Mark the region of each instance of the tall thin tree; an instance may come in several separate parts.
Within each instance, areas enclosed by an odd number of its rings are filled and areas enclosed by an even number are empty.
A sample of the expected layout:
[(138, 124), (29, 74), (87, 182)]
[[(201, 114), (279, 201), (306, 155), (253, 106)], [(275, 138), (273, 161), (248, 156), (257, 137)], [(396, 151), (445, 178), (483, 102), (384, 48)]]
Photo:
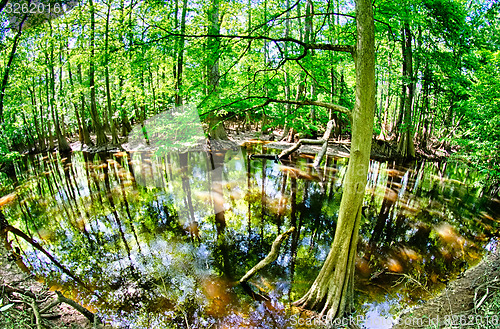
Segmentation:
[(343, 316), (345, 312), (351, 311), (353, 306), (354, 278), (354, 268), (361, 215), (361, 207), (364, 196), (369, 164), (373, 127), (373, 120), (375, 104), (375, 65), (374, 42), (374, 25), (372, 4), (371, 0), (356, 0), (357, 44), (355, 53), (356, 75), (356, 96), (355, 105), (352, 115), (352, 139), (350, 157), (343, 188), (343, 192), (333, 244), (325, 262), (315, 281), (309, 290), (295, 305), (310, 309), (317, 310), (321, 316), (325, 315), (330, 319)]

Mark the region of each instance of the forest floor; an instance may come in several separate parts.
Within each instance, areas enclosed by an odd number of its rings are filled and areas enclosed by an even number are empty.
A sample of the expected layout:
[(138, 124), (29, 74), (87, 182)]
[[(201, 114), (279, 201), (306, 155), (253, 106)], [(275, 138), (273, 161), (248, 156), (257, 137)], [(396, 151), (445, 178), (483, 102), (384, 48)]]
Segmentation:
[[(283, 150), (290, 147), (295, 143), (289, 143), (285, 141), (279, 141), (282, 131), (280, 130), (273, 131), (265, 135), (259, 132), (251, 131), (239, 132), (235, 130), (230, 130), (228, 134), (229, 139), (240, 145), (251, 142), (260, 141), (265, 142), (267, 148), (274, 149)], [(397, 150), (397, 145), (392, 141), (386, 141), (375, 138), (372, 141), (371, 158), (380, 161), (397, 160), (401, 160), (401, 156)], [(436, 140), (430, 140), (428, 149), (424, 150), (415, 145), (416, 156), (418, 159), (439, 160), (446, 160), (454, 150), (449, 145), (441, 143)], [(330, 138), (326, 155), (337, 157), (349, 157), (351, 140), (349, 135), (342, 135), (335, 138)], [(303, 145), (296, 152), (299, 154), (316, 154), (321, 150), (321, 145)]]
[[(78, 329), (83, 329), (92, 328), (90, 321), (79, 312), (72, 307), (64, 303), (61, 303), (51, 308), (45, 312), (41, 311), (53, 301), (58, 299), (56, 293), (44, 284), (28, 273), (22, 271), (16, 263), (16, 255), (6, 250), (4, 246), (0, 244), (0, 311), (0, 329), (14, 329), (37, 328), (35, 313), (40, 312), (39, 318), (40, 328), (46, 328), (61, 329), (65, 328)], [(37, 311), (33, 311), (36, 307)], [(99, 326), (95, 328), (103, 328)]]
[(497, 250), (486, 257), (477, 265), (467, 270), (455, 280), (450, 282), (446, 288), (436, 297), (429, 300), (420, 306), (408, 309), (399, 318), (397, 324), (391, 328), (396, 329), (431, 328), (498, 328), (500, 324), (500, 317), (499, 313), (500, 307), (500, 296), (499, 292), (500, 286), (500, 252)]
[[(235, 133), (233, 132), (228, 135), (229, 139), (240, 145), (257, 141), (261, 141), (265, 143), (267, 148), (271, 149), (282, 150), (290, 148), (295, 143), (291, 143), (284, 141), (278, 141), (279, 132), (272, 133), (268, 135), (262, 135), (258, 132), (249, 132)], [(350, 147), (351, 141), (349, 136), (345, 135), (338, 138), (330, 138), (326, 155), (337, 157), (348, 157), (350, 152)], [(397, 157), (397, 152), (389, 143), (381, 141), (373, 140), (371, 158), (379, 160), (390, 159)], [(321, 145), (303, 145), (295, 152), (298, 154), (308, 154), (313, 155), (319, 153), (321, 149)]]
[[(265, 134), (259, 131), (251, 130), (243, 131), (236, 129), (236, 125), (232, 124), (225, 128), (230, 142), (241, 146), (247, 143), (258, 142), (262, 142), (266, 143), (266, 147), (270, 149), (284, 150), (295, 144), (280, 140), (280, 138), (283, 132), (280, 128)], [(387, 141), (374, 138), (372, 142), (371, 158), (380, 161), (396, 160), (397, 161), (401, 160), (401, 156), (397, 150), (397, 144), (393, 141)], [(418, 159), (439, 160), (446, 160), (454, 150), (447, 144), (440, 143), (436, 140), (428, 141), (429, 146), (424, 150), (415, 145), (416, 156)], [(88, 147), (84, 146), (78, 141), (77, 136), (73, 136), (70, 140), (70, 145), (73, 151), (87, 151), (93, 153), (104, 151), (108, 152), (125, 150), (126, 151), (137, 151), (137, 145), (131, 145), (128, 141), (127, 137), (120, 138), (120, 145), (108, 145), (101, 147)], [(327, 151), (327, 156), (342, 157), (349, 157), (351, 139), (349, 135), (342, 135), (330, 138)], [(295, 152), (298, 154), (308, 154), (313, 155), (318, 153), (321, 149), (321, 145), (303, 145)], [(154, 142), (149, 145), (141, 145), (139, 150), (154, 151), (157, 147)], [(226, 142), (221, 143), (227, 147), (232, 147)], [(95, 143), (95, 136), (91, 135), (91, 140)], [(111, 140), (110, 135), (107, 140)]]
[[(229, 148), (237, 145), (242, 146), (246, 144), (265, 142), (267, 149), (284, 150), (295, 144), (279, 140), (281, 131), (275, 131), (265, 135), (260, 132), (252, 131), (238, 132), (234, 130), (227, 131), (229, 141), (218, 141), (223, 148)], [(87, 151), (93, 153), (104, 151), (110, 152), (123, 150), (128, 151), (136, 151), (140, 150), (147, 151), (154, 151), (158, 147), (153, 143), (150, 145), (139, 145), (139, 149), (135, 146), (128, 143), (127, 138), (120, 138), (120, 145), (113, 146), (109, 145), (97, 148), (83, 146), (77, 139), (73, 138), (69, 143), (73, 151)], [(371, 158), (381, 161), (396, 160), (400, 158), (399, 154), (395, 146), (391, 142), (374, 139), (372, 145)], [(337, 157), (349, 157), (351, 138), (347, 135), (343, 135), (336, 138), (330, 138), (326, 155)], [(295, 152), (298, 154), (306, 154), (313, 155), (318, 153), (321, 149), (321, 145), (303, 145)], [(442, 159), (447, 156), (446, 152), (442, 150), (438, 150), (429, 154), (418, 152), (418, 158)], [(194, 150), (205, 147), (203, 145), (198, 145)], [(94, 140), (94, 135), (90, 138)]]

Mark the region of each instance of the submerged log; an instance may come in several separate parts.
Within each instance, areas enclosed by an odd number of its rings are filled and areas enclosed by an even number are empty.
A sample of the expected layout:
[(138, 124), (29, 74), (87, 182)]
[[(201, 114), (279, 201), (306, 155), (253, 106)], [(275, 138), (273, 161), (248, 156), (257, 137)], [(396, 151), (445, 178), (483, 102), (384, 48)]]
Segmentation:
[(251, 154), (249, 157), (249, 159), (263, 159), (274, 160), (276, 163), (279, 159), (279, 157), (278, 155), (266, 154)]

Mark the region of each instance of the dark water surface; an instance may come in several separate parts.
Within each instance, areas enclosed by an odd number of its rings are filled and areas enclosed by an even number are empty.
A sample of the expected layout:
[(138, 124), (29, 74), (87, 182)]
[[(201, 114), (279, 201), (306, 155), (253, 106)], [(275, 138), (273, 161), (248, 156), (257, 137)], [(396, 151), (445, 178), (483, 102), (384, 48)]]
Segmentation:
[[(117, 327), (132, 328), (292, 328), (296, 322), (289, 304), (307, 291), (326, 257), (333, 239), (347, 159), (331, 159), (319, 170), (313, 170), (311, 157), (304, 156), (287, 165), (264, 159), (248, 160), (247, 153), (262, 153), (262, 144), (248, 144), (247, 149), (214, 153), (194, 152), (157, 157), (148, 152), (120, 153), (94, 155), (78, 152), (63, 158), (58, 154), (41, 155), (28, 159), (17, 168), (17, 199), (4, 210), (9, 223), (26, 233), (60, 264), (56, 264), (26, 241), (11, 236), (13, 246), (20, 248), (24, 264), (36, 275), (95, 312)], [(356, 285), (357, 314), (366, 317), (368, 328), (389, 328), (391, 318), (402, 309), (431, 297), (495, 246), (500, 227), (499, 200), (482, 197), (482, 185), (478, 176), (455, 164), (421, 162), (408, 169), (389, 163), (371, 161), (358, 251)], [(283, 245), (278, 259), (251, 279), (247, 287), (233, 286), (235, 282), (267, 255), (275, 238), (292, 226), (298, 228)]]

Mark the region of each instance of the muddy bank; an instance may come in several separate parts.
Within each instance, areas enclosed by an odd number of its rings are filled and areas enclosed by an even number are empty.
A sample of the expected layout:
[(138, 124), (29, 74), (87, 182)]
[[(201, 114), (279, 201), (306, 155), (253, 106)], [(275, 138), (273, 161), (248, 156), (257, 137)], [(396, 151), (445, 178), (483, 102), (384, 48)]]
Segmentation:
[[(240, 145), (244, 145), (245, 143), (260, 142), (265, 143), (265, 147), (269, 149), (282, 150), (290, 148), (295, 143), (290, 143), (282, 141), (276, 141), (277, 138), (274, 134), (261, 136), (261, 134), (257, 132), (244, 132), (246, 133), (232, 134), (229, 135), (229, 139)], [(401, 159), (400, 155), (394, 147), (388, 142), (375, 139), (372, 142), (371, 158), (379, 161), (396, 160)], [(330, 139), (329, 141), (326, 155), (337, 157), (349, 157), (351, 140), (346, 136), (342, 139)], [(298, 154), (305, 154), (314, 155), (320, 152), (321, 148), (321, 145), (303, 145), (295, 152)]]
[[(227, 141), (219, 141), (211, 140), (211, 142), (216, 144), (215, 149), (227, 148), (232, 148), (243, 145), (247, 142), (252, 142), (261, 141), (266, 143), (266, 147), (270, 149), (283, 150), (288, 148), (294, 144), (282, 141), (279, 141), (279, 134), (275, 132), (265, 135), (260, 132), (250, 131), (244, 132), (229, 130)], [(93, 146), (83, 145), (80, 141), (73, 139), (70, 143), (71, 151), (82, 151), (92, 153), (130, 151), (154, 151), (159, 148), (155, 143), (139, 145), (130, 142), (127, 137), (121, 137), (118, 144), (108, 144), (100, 146)], [(371, 158), (380, 161), (387, 161), (391, 160), (400, 161), (405, 161), (397, 150), (397, 146), (389, 141), (385, 141), (374, 138), (372, 142)], [(350, 150), (350, 136), (344, 135), (339, 138), (330, 138), (326, 155), (337, 157), (348, 157)], [(416, 148), (417, 159), (444, 160), (451, 154), (445, 150), (428, 150), (424, 151)], [(315, 155), (321, 150), (321, 145), (302, 145), (296, 154), (306, 154)], [(200, 140), (198, 145), (189, 149), (195, 150), (209, 151), (206, 140)], [(95, 142), (95, 136), (91, 136), (91, 140)], [(57, 148), (53, 150), (57, 152)]]
[[(58, 298), (56, 292), (50, 289), (39, 280), (29, 273), (22, 271), (16, 262), (21, 261), (20, 256), (13, 252), (7, 251), (3, 245), (0, 245), (0, 306), (12, 305), (11, 307), (0, 314), (0, 322), (8, 326), (9, 324), (17, 326), (16, 328), (23, 328), (36, 327), (36, 321), (35, 312), (39, 312), (39, 320), (42, 328), (57, 328), (86, 329), (94, 327), (87, 318), (70, 306), (64, 303), (60, 303), (45, 310), (49, 306)], [(99, 325), (95, 328), (104, 328)]]
[(479, 328), (478, 319), (482, 321), (487, 321), (487, 315), (481, 313), (480, 306), (491, 297), (491, 293), (499, 289), (500, 285), (497, 278), (500, 278), (500, 254), (498, 250), (482, 259), (479, 264), (467, 270), (455, 280), (449, 283), (447, 287), (436, 297), (428, 301), (423, 305), (404, 311), (392, 329), (434, 328), (449, 327), (449, 328), (468, 327)]

